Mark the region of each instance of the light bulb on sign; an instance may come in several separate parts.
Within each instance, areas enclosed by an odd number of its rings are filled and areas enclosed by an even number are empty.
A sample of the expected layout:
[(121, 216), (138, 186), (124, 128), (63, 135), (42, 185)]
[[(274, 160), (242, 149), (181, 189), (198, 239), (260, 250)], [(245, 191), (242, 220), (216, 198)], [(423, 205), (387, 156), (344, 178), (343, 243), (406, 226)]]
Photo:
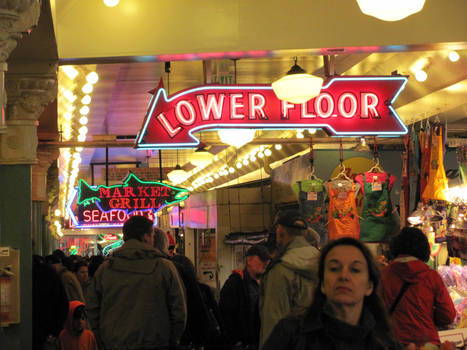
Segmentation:
[(277, 150), (281, 150), (282, 149), (282, 145), (278, 144), (274, 145), (274, 148)]

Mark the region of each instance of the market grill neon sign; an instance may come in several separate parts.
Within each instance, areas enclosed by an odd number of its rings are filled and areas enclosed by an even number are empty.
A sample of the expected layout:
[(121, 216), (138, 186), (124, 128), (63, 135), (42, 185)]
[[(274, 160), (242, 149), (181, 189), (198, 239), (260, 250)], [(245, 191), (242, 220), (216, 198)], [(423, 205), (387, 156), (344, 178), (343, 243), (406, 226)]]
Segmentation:
[(316, 128), (324, 128), (329, 134), (340, 136), (363, 135), (379, 135), (394, 136), (406, 134), (407, 130), (392, 105), (407, 83), (407, 76), (362, 76), (360, 77), (333, 77), (323, 87), (320, 94), (306, 103), (295, 105), (278, 99), (269, 85), (210, 85), (191, 88), (168, 97), (164, 88), (160, 86), (154, 90), (142, 127), (136, 139), (136, 148), (172, 148), (195, 147), (200, 143), (193, 133), (201, 130), (227, 128), (279, 129)]
[(188, 190), (172, 186), (159, 182), (154, 182), (142, 181), (131, 173), (122, 184), (110, 186), (98, 185), (100, 186), (91, 186), (81, 179), (75, 195), (66, 207), (71, 219), (71, 226), (76, 227), (120, 227), (131, 215), (143, 215), (156, 222), (156, 213), (164, 207), (184, 200), (188, 198)]

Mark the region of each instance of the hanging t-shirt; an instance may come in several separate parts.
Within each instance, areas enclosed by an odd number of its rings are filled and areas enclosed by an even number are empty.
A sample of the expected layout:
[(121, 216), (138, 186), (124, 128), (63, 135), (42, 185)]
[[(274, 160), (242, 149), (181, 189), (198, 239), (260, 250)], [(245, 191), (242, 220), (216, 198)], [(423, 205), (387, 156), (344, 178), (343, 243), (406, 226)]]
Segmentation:
[(365, 173), (356, 177), (362, 180), (362, 190), (364, 194), (360, 223), (360, 240), (370, 242), (374, 242), (387, 241), (399, 230), (399, 226), (393, 215), (392, 207), (390, 199), (390, 190), (396, 178), (394, 176), (384, 173)]
[(333, 180), (328, 182), (327, 187), (328, 185), (329, 206), (328, 211), (328, 239), (331, 240), (337, 239), (343, 237), (352, 237), (358, 239), (360, 230), (359, 227), (359, 220), (356, 206), (355, 195), (355, 186), (352, 180)]
[(308, 225), (317, 232), (320, 237), (320, 245), (324, 245), (327, 241), (327, 234), (325, 210), (325, 203), (326, 195), (323, 184), (323, 180), (317, 178), (299, 181), (291, 187), (297, 195), (302, 213), (305, 215)]
[(443, 125), (439, 125), (432, 129), (432, 136), (431, 138), (432, 142), (430, 156), (430, 162), (428, 178), (426, 186), (422, 194), (422, 200), (447, 200), (446, 196), (448, 189), (448, 183), (444, 169), (443, 146)]

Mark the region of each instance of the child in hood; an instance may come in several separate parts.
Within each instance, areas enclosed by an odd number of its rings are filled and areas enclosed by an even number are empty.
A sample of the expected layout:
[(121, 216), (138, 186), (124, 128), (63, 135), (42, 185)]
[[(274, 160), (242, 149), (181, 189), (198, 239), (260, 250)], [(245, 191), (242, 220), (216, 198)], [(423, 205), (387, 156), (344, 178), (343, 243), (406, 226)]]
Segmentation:
[(75, 300), (69, 303), (69, 311), (65, 325), (58, 338), (60, 350), (98, 350), (98, 346), (93, 332), (87, 328), (87, 322), (84, 303)]

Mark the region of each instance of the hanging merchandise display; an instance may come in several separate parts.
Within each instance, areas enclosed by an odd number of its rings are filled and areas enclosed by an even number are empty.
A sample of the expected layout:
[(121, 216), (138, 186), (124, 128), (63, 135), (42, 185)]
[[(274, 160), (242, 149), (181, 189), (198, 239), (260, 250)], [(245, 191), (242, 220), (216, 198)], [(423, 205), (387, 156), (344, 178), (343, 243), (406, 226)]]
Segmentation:
[(320, 247), (327, 243), (326, 215), (326, 208), (325, 201), (327, 196), (325, 191), (325, 187), (323, 184), (323, 180), (317, 177), (314, 173), (314, 153), (312, 139), (310, 137), (310, 160), (311, 172), (310, 179), (306, 179), (299, 181), (292, 185), (292, 188), (298, 197), (300, 209), (307, 220), (309, 227), (316, 231), (320, 238)]
[(409, 205), (407, 214), (415, 210), (416, 206), (420, 199), (420, 159), (420, 147), (419, 138), (416, 131), (414, 126), (412, 126), (410, 131), (409, 150), (408, 160), (409, 164), (408, 168), (409, 176)]
[(390, 198), (390, 191), (395, 180), (395, 176), (382, 172), (378, 173), (370, 171), (356, 177), (356, 181), (360, 183), (363, 193), (363, 204), (361, 212), (360, 227), (360, 239), (364, 241), (372, 242), (389, 241), (392, 236), (399, 230), (399, 223), (394, 214)]
[(399, 223), (395, 216), (391, 203), (390, 194), (392, 187), (396, 180), (395, 176), (385, 172), (380, 165), (377, 143), (375, 137), (373, 153), (374, 152), (375, 165), (365, 173), (356, 176), (355, 181), (360, 184), (363, 195), (363, 203), (361, 212), (360, 227), (360, 239), (369, 242), (374, 242), (389, 241), (393, 234), (397, 233), (399, 229)]
[(355, 198), (355, 183), (350, 179), (343, 179), (339, 178), (328, 182), (327, 187), (328, 185), (329, 206), (328, 211), (328, 239), (331, 240), (346, 236), (352, 237), (358, 239), (360, 230), (356, 203)]
[(443, 140), (443, 132), (444, 126), (440, 124), (436, 124), (432, 129), (431, 136), (431, 141), (430, 164), (428, 178), (426, 186), (422, 194), (422, 199), (426, 201), (431, 200), (447, 200), (448, 183), (444, 169)]
[(428, 122), (424, 128), (422, 127), (419, 132), (419, 139), (421, 151), (420, 170), (420, 195), (424, 192), (427, 182), (429, 173), (430, 161), (430, 151), (431, 145), (429, 136), (431, 128)]
[(327, 189), (329, 198), (328, 217), (328, 239), (331, 240), (346, 236), (358, 239), (360, 231), (359, 220), (355, 196), (359, 185), (354, 183), (352, 179), (347, 176), (345, 167), (343, 164), (343, 153), (342, 140), (340, 140), (340, 156), (341, 172), (327, 183)]
[(410, 150), (409, 152), (410, 144), (410, 134), (404, 135), (404, 150), (402, 154), (402, 165), (401, 184), (401, 188), (399, 202), (399, 207), (400, 223), (403, 228), (406, 224), (408, 215), (410, 211), (410, 192), (409, 169), (409, 162)]

